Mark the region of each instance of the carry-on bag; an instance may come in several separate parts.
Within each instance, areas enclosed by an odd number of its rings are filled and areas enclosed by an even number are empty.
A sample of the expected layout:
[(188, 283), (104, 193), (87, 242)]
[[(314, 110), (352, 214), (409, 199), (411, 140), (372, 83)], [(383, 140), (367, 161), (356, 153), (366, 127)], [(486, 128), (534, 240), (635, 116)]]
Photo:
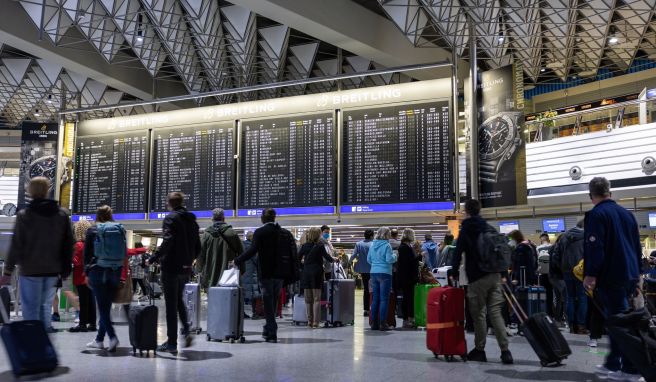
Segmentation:
[(645, 379), (647, 381), (656, 381), (656, 330), (653, 326), (651, 315), (645, 308), (609, 316), (606, 323), (609, 334), (613, 338), (620, 349), (624, 357), (628, 358), (634, 366)]
[(428, 296), (429, 291), (434, 288), (439, 287), (439, 284), (416, 284), (414, 290), (414, 321), (416, 326), (421, 327), (426, 327), (426, 315)]
[(293, 301), (293, 310), (292, 321), (294, 325), (308, 324), (307, 309), (304, 296), (299, 295), (295, 295)]
[(200, 284), (196, 283), (189, 283), (185, 285), (183, 292), (183, 301), (187, 310), (189, 330), (198, 334), (200, 334), (202, 330), (200, 322), (201, 318), (201, 301)]
[[(9, 313), (11, 309), (11, 292), (10, 288), (6, 286), (2, 286), (1, 288), (0, 286), (0, 303), (4, 308), (7, 313), (8, 318), (9, 317)], [(4, 315), (0, 315), (0, 324), (5, 323), (9, 323), (9, 320), (5, 321)]]
[(130, 344), (133, 348), (133, 355), (135, 355), (138, 349), (141, 357), (145, 349), (148, 355), (151, 349), (156, 355), (157, 342), (158, 308), (153, 303), (152, 295), (149, 299), (149, 305), (136, 305), (130, 306), (128, 315), (129, 335)]
[[(0, 330), (0, 336), (4, 344), (14, 375), (17, 377), (25, 375), (51, 372), (57, 368), (58, 364), (58, 360), (57, 355), (45, 329), (43, 322), (39, 320), (29, 320), (10, 322), (9, 316), (9, 312), (4, 304), (0, 304), (0, 315), (5, 323)], [(6, 290), (5, 287), (0, 290)]]
[[(389, 294), (388, 307), (386, 321), (387, 325), (391, 328), (396, 328), (396, 314), (397, 298), (396, 293), (393, 292)], [(369, 325), (373, 327), (372, 313), (370, 310), (369, 319)], [(373, 293), (370, 293), (370, 307), (372, 306), (373, 298)]]
[(505, 297), (520, 321), (522, 331), (527, 340), (539, 358), (542, 366), (556, 366), (561, 365), (562, 361), (572, 354), (570, 347), (552, 318), (543, 312), (539, 312), (532, 315), (528, 316), (515, 297), (511, 292), (509, 286), (503, 282), (503, 293)]
[(327, 289), (328, 301), (328, 314), (326, 326), (338, 326), (353, 325), (354, 321), (355, 289), (355, 280), (349, 279), (332, 279), (324, 283)]
[(453, 361), (455, 356), (460, 356), (464, 362), (467, 358), (467, 349), (464, 326), (465, 314), (464, 310), (465, 298), (465, 293), (463, 289), (451, 287), (440, 287), (430, 289), (428, 293), (426, 311), (426, 345), (429, 350), (432, 351), (435, 357), (444, 356), (447, 362)]
[(541, 286), (530, 286), (526, 285), (526, 271), (525, 267), (521, 267), (520, 282), (520, 286), (515, 289), (516, 298), (528, 317), (532, 316), (534, 314), (542, 312), (546, 312), (546, 289)]
[(207, 341), (217, 340), (219, 341), (228, 340), (232, 343), (238, 340), (243, 343), (245, 340), (243, 330), (244, 317), (243, 306), (243, 296), (241, 287), (237, 286), (232, 286), (224, 287), (221, 286), (209, 288), (208, 293), (207, 322)]

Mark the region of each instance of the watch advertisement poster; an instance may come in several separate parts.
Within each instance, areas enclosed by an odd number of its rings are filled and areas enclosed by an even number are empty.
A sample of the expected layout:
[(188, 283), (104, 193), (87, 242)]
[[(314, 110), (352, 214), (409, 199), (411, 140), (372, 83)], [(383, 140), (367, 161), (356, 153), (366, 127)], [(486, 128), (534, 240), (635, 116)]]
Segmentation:
[(54, 183), (57, 171), (57, 160), (59, 125), (55, 123), (23, 122), (21, 126), (22, 133), (21, 154), (18, 195), (18, 210), (24, 208), (31, 199), (27, 194), (26, 189), (31, 179), (38, 176), (43, 176), (49, 179), (51, 183), (49, 198), (54, 198)]
[(479, 107), (478, 120), (479, 170), (479, 195), (483, 208), (507, 206), (526, 203), (525, 178), (525, 141), (523, 137), (524, 120), (523, 101), (523, 95), (517, 96), (522, 90), (523, 79), (521, 66), (513, 70), (513, 66), (509, 65), (502, 68), (481, 72), (477, 97)]

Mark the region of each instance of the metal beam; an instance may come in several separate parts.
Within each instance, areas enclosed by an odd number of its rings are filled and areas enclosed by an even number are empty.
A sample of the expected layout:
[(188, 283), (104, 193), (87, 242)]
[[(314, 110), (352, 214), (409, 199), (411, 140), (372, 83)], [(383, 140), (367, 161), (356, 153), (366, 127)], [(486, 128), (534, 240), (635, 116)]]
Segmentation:
[[(136, 65), (124, 66), (111, 64), (101, 57), (88, 42), (84, 42), (82, 36), (78, 38), (74, 48), (57, 47), (45, 39), (39, 41), (39, 31), (27, 14), (16, 1), (8, 0), (0, 0), (0, 9), (2, 9), (3, 20), (0, 24), (0, 42), (21, 50), (29, 54), (61, 66), (76, 73), (93, 79), (138, 98), (148, 100), (153, 99), (152, 90), (152, 77), (145, 68)], [(179, 83), (167, 82), (167, 86), (164, 90), (162, 85), (158, 87), (158, 96), (170, 96), (188, 93)], [(69, 32), (74, 34), (78, 32), (72, 28)]]
[[(355, 54), (385, 66), (390, 67), (451, 60), (451, 52), (441, 48), (417, 48), (400, 32), (393, 22), (349, 0), (314, 1), (300, 0), (231, 0), (231, 3), (243, 6), (256, 13)], [(451, 76), (450, 68), (445, 68), (407, 73), (413, 78), (424, 80)], [(458, 65), (467, 65), (460, 61)]]

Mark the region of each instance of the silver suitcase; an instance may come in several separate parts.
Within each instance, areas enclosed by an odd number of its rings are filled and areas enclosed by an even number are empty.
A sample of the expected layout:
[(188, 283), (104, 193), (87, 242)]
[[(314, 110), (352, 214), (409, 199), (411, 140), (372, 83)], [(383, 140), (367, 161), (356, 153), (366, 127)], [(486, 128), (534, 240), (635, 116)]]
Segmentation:
[(213, 287), (208, 289), (207, 328), (207, 341), (218, 340), (228, 340), (232, 343), (238, 340), (243, 343), (245, 339), (243, 335), (243, 323), (244, 319), (242, 291), (240, 287), (233, 286), (229, 287)]
[(355, 280), (349, 279), (332, 279), (324, 283), (327, 291), (328, 302), (327, 325), (338, 326), (353, 325), (354, 321), (355, 289)]
[(293, 302), (293, 311), (292, 320), (294, 325), (306, 324), (308, 323), (307, 314), (307, 310), (305, 301), (304, 296), (296, 295), (295, 294)]
[(185, 285), (183, 293), (183, 301), (187, 310), (189, 329), (193, 332), (200, 334), (202, 330), (200, 322), (201, 316), (201, 300), (200, 285), (197, 283), (189, 283)]

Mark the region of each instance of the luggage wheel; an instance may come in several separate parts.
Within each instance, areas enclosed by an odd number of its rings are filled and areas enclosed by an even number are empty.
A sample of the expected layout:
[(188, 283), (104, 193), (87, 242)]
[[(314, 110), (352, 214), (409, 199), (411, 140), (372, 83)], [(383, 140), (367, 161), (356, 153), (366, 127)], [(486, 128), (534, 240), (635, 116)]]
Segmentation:
[(141, 350), (139, 350), (140, 357), (143, 357), (143, 351)]
[(435, 352), (433, 352), (434, 357), (437, 359), (439, 359), (439, 355)]
[(245, 343), (245, 337), (242, 336), (239, 340), (241, 344)]
[(196, 331), (196, 334), (199, 335), (201, 334), (202, 330), (202, 328), (198, 328)]
[(211, 337), (208, 333), (206, 337), (207, 339), (207, 341), (212, 341)]
[(452, 355), (445, 355), (444, 358), (445, 356), (445, 361), (448, 362), (453, 362), (454, 360), (454, 356)]
[(230, 338), (230, 340), (229, 340), (232, 345), (235, 341), (235, 339), (234, 338)]
[(136, 356), (136, 347), (133, 347), (133, 356)]
[(463, 362), (467, 362), (467, 354), (463, 354), (462, 356), (461, 354), (461, 358)]

